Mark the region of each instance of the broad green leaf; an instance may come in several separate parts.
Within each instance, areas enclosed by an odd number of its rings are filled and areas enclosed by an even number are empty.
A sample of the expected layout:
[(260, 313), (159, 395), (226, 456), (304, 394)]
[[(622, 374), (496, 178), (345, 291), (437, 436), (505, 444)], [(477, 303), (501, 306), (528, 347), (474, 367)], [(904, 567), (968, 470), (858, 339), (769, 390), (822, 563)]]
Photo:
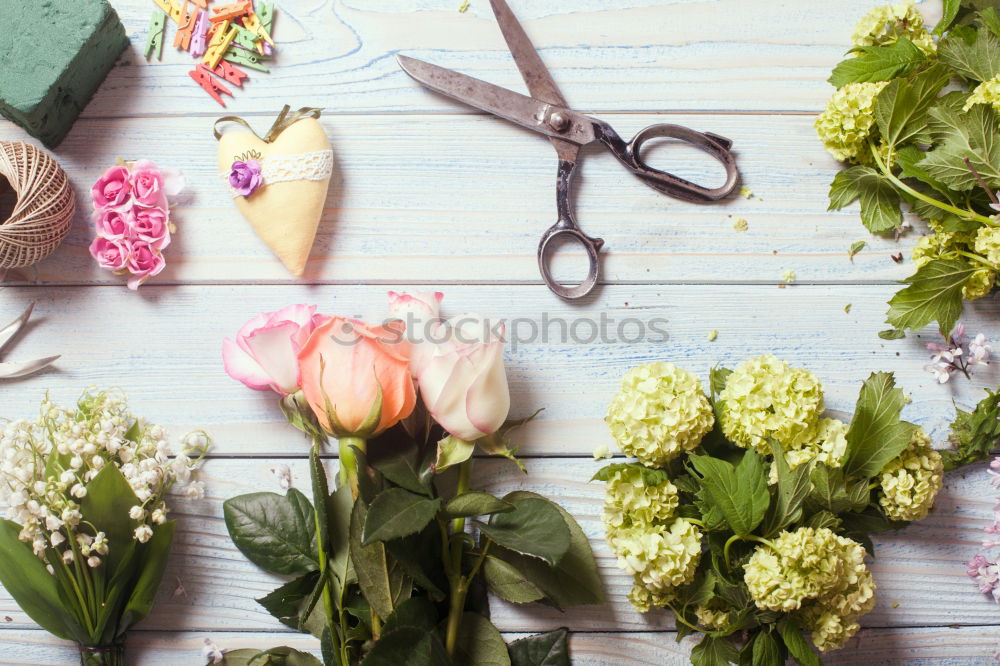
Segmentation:
[(506, 643), (497, 629), (488, 619), (477, 613), (465, 612), (462, 616), (454, 660), (456, 666), (510, 666), (511, 662)]
[(933, 30), (934, 34), (940, 36), (949, 28), (954, 21), (960, 8), (960, 0), (943, 0), (942, 14), (941, 18)]
[(415, 463), (413, 451), (401, 451), (386, 457), (380, 458), (371, 462), (372, 467), (382, 473), (387, 480), (414, 493), (430, 496), (431, 492), (430, 485), (422, 479)]
[(82, 628), (75, 625), (69, 602), (61, 596), (55, 577), (47, 571), (43, 562), (34, 555), (31, 545), (21, 542), (18, 537), (22, 526), (4, 518), (0, 524), (0, 582), (25, 614), (47, 631), (64, 640), (76, 640), (84, 635)]
[(805, 526), (815, 529), (827, 528), (836, 531), (840, 528), (842, 520), (827, 510), (824, 510), (813, 513), (806, 522)]
[(558, 564), (570, 547), (571, 537), (569, 529), (556, 505), (540, 497), (525, 497), (513, 498), (509, 495), (503, 499), (515, 505), (514, 511), (492, 515), (488, 524), (479, 522), (480, 531), (496, 544), (525, 555), (538, 558), (552, 566)]
[(711, 504), (718, 508), (733, 531), (740, 536), (748, 535), (761, 523), (769, 504), (766, 475), (761, 457), (752, 450), (748, 450), (736, 468), (727, 462), (713, 457), (697, 455), (690, 455), (690, 460), (702, 479), (702, 490)]
[(1000, 447), (1000, 391), (991, 391), (987, 388), (985, 397), (980, 401), (972, 412), (956, 408), (956, 416), (951, 425), (948, 441), (955, 448), (941, 452), (946, 471), (977, 462), (988, 460), (994, 450)]
[(90, 522), (99, 530), (105, 532), (109, 543), (109, 552), (102, 566), (106, 566), (105, 575), (112, 576), (121, 562), (126, 549), (126, 545), (133, 540), (133, 531), (140, 523), (129, 518), (130, 507), (141, 504), (125, 477), (116, 465), (106, 465), (87, 485), (87, 494), (81, 501), (81, 512), (84, 519)]
[(611, 480), (615, 474), (621, 471), (631, 471), (638, 470), (645, 484), (649, 486), (656, 486), (670, 480), (670, 475), (664, 470), (647, 467), (639, 463), (612, 463), (601, 468), (591, 479), (591, 481), (601, 481), (606, 482)]
[(890, 299), (887, 322), (898, 329), (919, 330), (933, 321), (937, 321), (942, 335), (946, 336), (954, 327), (962, 311), (962, 288), (977, 269), (966, 262), (947, 259), (935, 259), (920, 267), (915, 274), (904, 280), (909, 285), (898, 292)]
[(266, 595), (255, 600), (281, 623), (298, 631), (300, 623), (300, 612), (303, 606), (316, 587), (319, 580), (319, 573), (314, 571), (287, 582)]
[(963, 76), (981, 82), (990, 80), (1000, 72), (1000, 40), (988, 28), (976, 29), (967, 26), (960, 26), (952, 29), (947, 37), (941, 40), (938, 50), (938, 56), (941, 61)]
[(790, 655), (802, 666), (822, 666), (820, 659), (813, 650), (802, 634), (800, 627), (793, 619), (786, 617), (777, 623), (779, 632)]
[(386, 543), (387, 550), (407, 575), (435, 601), (442, 601), (445, 597), (443, 590), (448, 587), (444, 572), (440, 565), (441, 559), (441, 544), (439, 527), (435, 522), (419, 533)]
[(487, 492), (471, 491), (451, 498), (441, 509), (442, 517), (449, 518), (471, 517), (513, 511), (515, 507), (510, 503), (495, 497)]
[(413, 597), (401, 603), (388, 618), (385, 618), (382, 628), (382, 633), (387, 634), (399, 628), (406, 627), (412, 627), (427, 631), (433, 631), (438, 623), (438, 613), (435, 605), (425, 597)]
[(834, 69), (828, 81), (838, 89), (851, 82), (866, 82), (887, 81), (896, 77), (906, 75), (926, 60), (925, 54), (909, 40), (901, 37), (893, 43), (882, 46), (863, 46), (853, 50), (858, 54), (839, 63)]
[(705, 634), (701, 641), (692, 649), (691, 656), (692, 666), (726, 666), (731, 663), (738, 663), (739, 654), (732, 640), (728, 637), (715, 637)]
[(383, 542), (377, 542), (367, 546), (362, 546), (362, 532), (367, 519), (368, 510), (362, 501), (356, 501), (353, 508), (350, 535), (350, 550), (354, 568), (361, 590), (371, 606), (380, 617), (388, 617), (396, 606), (409, 597), (410, 587), (409, 579), (396, 562), (388, 557)]
[(121, 620), (117, 628), (117, 637), (123, 636), (128, 629), (146, 617), (151, 610), (166, 568), (176, 523), (172, 520), (152, 527), (153, 533), (147, 543), (137, 548), (138, 562), (138, 576), (135, 580), (131, 593), (121, 615)]
[(809, 496), (811, 502), (822, 509), (833, 514), (838, 514), (846, 510), (850, 503), (847, 493), (843, 470), (822, 465), (817, 465), (810, 471), (810, 479), (812, 487)]
[[(913, 145), (907, 145), (900, 148), (897, 153), (896, 165), (900, 167), (901, 171), (900, 176), (904, 178), (910, 178), (919, 180), (934, 189), (938, 198), (944, 198), (946, 203), (950, 202), (951, 191), (948, 186), (935, 178), (919, 164), (927, 154)], [(946, 212), (935, 207), (935, 213), (942, 213)]]
[(228, 531), (235, 545), (249, 560), (270, 572), (289, 575), (299, 575), (318, 569), (315, 550), (315, 525), (302, 510), (301, 505), (291, 498), (268, 492), (262, 492), (237, 496), (224, 502), (224, 515)]
[(511, 564), (494, 556), (487, 556), (483, 565), (483, 576), (490, 591), (500, 598), (513, 603), (528, 603), (542, 599), (546, 595), (524, 575)]
[(947, 68), (938, 63), (923, 71), (906, 79), (894, 79), (876, 97), (874, 112), (877, 125), (884, 144), (894, 148), (908, 143), (914, 136), (923, 131), (927, 124), (927, 110), (935, 101), (939, 93), (948, 82), (951, 75)]
[(429, 631), (415, 627), (405, 626), (390, 632), (383, 634), (361, 662), (361, 666), (452, 666), (452, 662), (436, 630)]
[(709, 380), (710, 388), (713, 398), (719, 394), (724, 390), (727, 380), (733, 371), (731, 369), (716, 365), (709, 372)]
[(784, 660), (781, 647), (772, 634), (766, 631), (761, 631), (754, 637), (752, 652), (752, 664), (755, 666), (784, 666), (785, 660)]
[(793, 468), (789, 467), (783, 450), (778, 442), (771, 440), (770, 444), (773, 454), (772, 464), (777, 471), (777, 483), (775, 495), (769, 507), (761, 528), (763, 536), (768, 537), (777, 533), (787, 526), (797, 522), (801, 519), (803, 511), (802, 502), (810, 491), (809, 464), (803, 464)]
[(978, 181), (965, 162), (967, 158), (989, 187), (1000, 188), (1000, 124), (995, 111), (988, 105), (976, 104), (966, 112), (946, 107), (934, 107), (928, 114), (933, 121), (932, 132), (936, 139), (936, 146), (917, 164), (930, 176), (946, 186), (959, 191), (968, 191), (978, 187)]
[(471, 457), (475, 449), (475, 442), (466, 441), (450, 435), (438, 441), (437, 448), (437, 456), (434, 465), (435, 472), (439, 473), (453, 466), (463, 463)]
[(906, 447), (916, 426), (900, 420), (900, 414), (905, 402), (903, 391), (895, 386), (894, 376), (890, 373), (873, 373), (863, 384), (857, 401), (853, 418), (847, 434), (847, 451), (843, 468), (846, 476), (867, 479), (879, 473), (885, 465), (900, 454)]
[[(510, 563), (532, 583), (545, 593), (546, 598), (560, 608), (567, 608), (572, 606), (604, 603), (605, 598), (603, 585), (588, 538), (572, 516), (559, 505), (553, 504), (560, 513), (570, 534), (570, 546), (556, 567), (551, 567), (541, 560), (504, 549), (491, 550), (491, 554)], [(520, 498), (542, 498), (537, 494), (527, 491), (515, 491), (506, 496), (504, 500), (511, 501)]]
[(398, 487), (386, 489), (375, 497), (368, 510), (363, 533), (362, 545), (367, 546), (376, 541), (384, 542), (404, 537), (422, 530), (436, 515), (441, 504), (441, 498), (430, 499)]
[(570, 666), (570, 662), (567, 637), (568, 629), (560, 628), (552, 631), (522, 638), (508, 645), (508, 651), (510, 656), (511, 666)]
[[(997, 12), (997, 7), (987, 7), (979, 12), (979, 16), (982, 24), (990, 30), (994, 36), (1000, 37), (1000, 16)], [(946, 5), (947, 3), (954, 0), (946, 0)]]
[(902, 223), (902, 215), (900, 207), (900, 198), (891, 182), (871, 167), (855, 166), (839, 171), (835, 176), (829, 192), (830, 203), (829, 210), (839, 210), (856, 200), (860, 200), (861, 218), (864, 225), (873, 233), (883, 233), (897, 228)]

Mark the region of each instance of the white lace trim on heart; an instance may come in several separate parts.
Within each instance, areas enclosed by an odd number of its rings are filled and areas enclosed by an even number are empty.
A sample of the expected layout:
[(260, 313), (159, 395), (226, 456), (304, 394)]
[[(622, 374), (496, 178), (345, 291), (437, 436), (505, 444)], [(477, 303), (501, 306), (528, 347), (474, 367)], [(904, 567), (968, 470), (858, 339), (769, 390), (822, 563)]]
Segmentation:
[[(327, 180), (331, 177), (333, 169), (333, 153), (332, 149), (296, 155), (267, 157), (260, 160), (262, 183), (260, 187), (275, 183), (297, 181), (301, 180), (318, 181)], [(230, 188), (233, 198), (243, 196), (234, 189)], [(228, 183), (229, 173), (219, 174)]]

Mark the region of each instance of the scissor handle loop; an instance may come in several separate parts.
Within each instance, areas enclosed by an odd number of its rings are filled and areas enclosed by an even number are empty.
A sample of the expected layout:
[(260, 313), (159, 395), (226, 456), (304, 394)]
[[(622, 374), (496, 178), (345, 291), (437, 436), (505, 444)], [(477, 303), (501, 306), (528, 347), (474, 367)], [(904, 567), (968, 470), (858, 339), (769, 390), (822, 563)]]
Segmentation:
[[(671, 124), (658, 124), (647, 127), (637, 133), (628, 144), (609, 126), (601, 122), (595, 122), (595, 134), (608, 147), (618, 160), (649, 186), (663, 193), (676, 198), (697, 203), (706, 203), (723, 199), (732, 193), (739, 183), (739, 172), (731, 149), (732, 141), (711, 133), (705, 133), (682, 126)], [(706, 152), (722, 164), (726, 173), (726, 182), (717, 188), (707, 188), (677, 176), (650, 166), (644, 162), (641, 156), (641, 149), (644, 143), (653, 138), (673, 138), (687, 143)]]

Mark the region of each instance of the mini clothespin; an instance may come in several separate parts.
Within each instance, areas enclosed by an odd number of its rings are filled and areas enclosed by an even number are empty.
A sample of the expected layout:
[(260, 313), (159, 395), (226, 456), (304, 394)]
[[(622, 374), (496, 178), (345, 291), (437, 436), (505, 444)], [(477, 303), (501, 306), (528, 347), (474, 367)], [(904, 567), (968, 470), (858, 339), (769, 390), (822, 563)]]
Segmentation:
[(222, 6), (213, 8), (214, 15), (210, 20), (215, 23), (223, 21), (232, 21), (252, 11), (253, 7), (251, 0), (241, 0), (232, 4)]
[(180, 25), (185, 21), (186, 15), (182, 6), (175, 0), (153, 0), (155, 4), (161, 8), (176, 24)]
[(226, 60), (222, 60), (219, 64), (213, 71), (215, 75), (239, 87), (242, 87), (243, 81), (249, 78), (247, 74)]
[(148, 60), (155, 51), (155, 57), (159, 60), (162, 56), (162, 49), (163, 41), (166, 25), (167, 15), (161, 11), (154, 10), (151, 19), (148, 38), (145, 48), (144, 55)]
[(216, 80), (211, 71), (205, 64), (199, 63), (195, 68), (189, 72), (190, 77), (222, 106), (226, 106), (219, 94), (233, 95), (231, 91)]
[[(273, 33), (273, 24), (275, 13), (275, 3), (258, 2), (256, 13), (264, 29), (268, 35)], [(271, 55), (273, 51), (273, 44), (265, 42), (261, 46), (261, 52), (266, 55)]]
[(203, 58), (203, 62), (209, 70), (213, 70), (224, 57), (236, 35), (236, 30), (229, 25), (231, 24), (227, 21), (219, 25), (215, 32)]
[(204, 54), (207, 47), (208, 33), (210, 25), (208, 10), (201, 10), (198, 14), (192, 33), (189, 51), (194, 58), (201, 58)]
[(247, 51), (239, 48), (230, 49), (224, 56), (223, 60), (265, 73), (270, 72), (261, 62), (263, 56), (253, 51)]
[(274, 43), (268, 32), (264, 27), (260, 19), (256, 13), (251, 10), (243, 18), (243, 26), (249, 30), (256, 33), (260, 38), (273, 47)]
[[(202, 12), (200, 8), (194, 7), (192, 12), (188, 14), (186, 23), (180, 25), (175, 35), (174, 46), (185, 50), (189, 50), (196, 22)], [(187, 0), (183, 0), (185, 12)]]
[(236, 23), (231, 24), (237, 30), (237, 34), (233, 41), (233, 45), (251, 51), (256, 50), (257, 44), (259, 38), (256, 32), (251, 31)]

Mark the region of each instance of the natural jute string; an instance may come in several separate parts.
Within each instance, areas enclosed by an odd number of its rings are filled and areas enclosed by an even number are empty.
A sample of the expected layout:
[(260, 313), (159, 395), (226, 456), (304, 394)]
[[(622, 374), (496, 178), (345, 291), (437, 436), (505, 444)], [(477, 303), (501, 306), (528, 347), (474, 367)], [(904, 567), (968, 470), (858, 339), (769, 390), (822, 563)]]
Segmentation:
[(65, 172), (50, 156), (31, 145), (21, 142), (0, 142), (0, 176), (6, 177), (13, 189), (17, 199), (13, 212), (7, 220), (0, 223), (0, 268), (19, 268), (37, 263), (54, 251), (70, 229), (75, 211), (75, 198)]

